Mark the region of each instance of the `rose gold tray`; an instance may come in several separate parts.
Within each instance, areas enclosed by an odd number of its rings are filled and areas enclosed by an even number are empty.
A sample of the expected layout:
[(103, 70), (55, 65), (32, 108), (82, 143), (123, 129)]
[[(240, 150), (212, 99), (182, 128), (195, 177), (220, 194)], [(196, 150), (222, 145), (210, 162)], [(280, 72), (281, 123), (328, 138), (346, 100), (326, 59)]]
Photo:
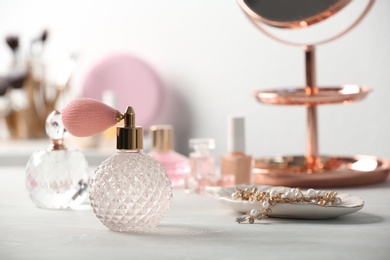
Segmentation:
[(318, 92), (315, 94), (309, 95), (305, 93), (305, 88), (284, 89), (276, 90), (267, 90), (255, 91), (254, 94), (258, 101), (268, 104), (281, 105), (315, 105), (326, 104), (345, 103), (349, 103), (360, 100), (366, 97), (369, 92), (370, 92), (370, 88), (365, 86), (351, 85), (344, 85), (339, 87), (324, 87), (318, 88)]
[(371, 184), (381, 182), (386, 180), (390, 171), (390, 160), (384, 160), (371, 156), (337, 157), (321, 156), (318, 168), (314, 173), (309, 173), (307, 168), (306, 158), (303, 156), (281, 156), (270, 158), (256, 158), (254, 162), (254, 167), (253, 172), (255, 185), (267, 185), (280, 186), (317, 188), (322, 187), (331, 187), (354, 186)]

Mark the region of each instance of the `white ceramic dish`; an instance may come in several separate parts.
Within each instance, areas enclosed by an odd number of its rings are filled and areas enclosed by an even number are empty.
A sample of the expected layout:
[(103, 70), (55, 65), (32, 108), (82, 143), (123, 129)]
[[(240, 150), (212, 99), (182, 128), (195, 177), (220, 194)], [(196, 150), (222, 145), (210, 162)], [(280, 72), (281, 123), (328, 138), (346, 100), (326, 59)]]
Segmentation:
[[(305, 203), (279, 203), (272, 207), (272, 212), (269, 217), (293, 218), (308, 219), (325, 219), (332, 218), (353, 213), (363, 208), (364, 202), (361, 198), (345, 194), (338, 194), (338, 196), (341, 200), (341, 204), (336, 206), (323, 206)], [(210, 192), (214, 196), (223, 204), (240, 213), (244, 214), (253, 209), (257, 209), (261, 207), (261, 202), (252, 202), (232, 199), (231, 195), (235, 192), (235, 187), (228, 187), (224, 188), (219, 188)], [(255, 186), (260, 190), (267, 190), (271, 188), (271, 186)]]

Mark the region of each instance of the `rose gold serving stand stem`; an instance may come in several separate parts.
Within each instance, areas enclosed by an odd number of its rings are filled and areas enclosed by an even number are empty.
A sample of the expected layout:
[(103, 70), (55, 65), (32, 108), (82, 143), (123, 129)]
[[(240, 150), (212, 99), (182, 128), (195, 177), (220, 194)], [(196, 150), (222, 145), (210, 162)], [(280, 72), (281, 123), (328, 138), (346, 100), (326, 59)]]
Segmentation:
[[(315, 104), (308, 104), (307, 107), (307, 152), (306, 156), (307, 158), (307, 168), (309, 173), (315, 172), (319, 167), (319, 152), (318, 143), (317, 112), (317, 108)], [(305, 64), (306, 80), (305, 93), (309, 96), (313, 96), (318, 94), (318, 89), (316, 83), (315, 53), (315, 49), (314, 46), (305, 46)]]

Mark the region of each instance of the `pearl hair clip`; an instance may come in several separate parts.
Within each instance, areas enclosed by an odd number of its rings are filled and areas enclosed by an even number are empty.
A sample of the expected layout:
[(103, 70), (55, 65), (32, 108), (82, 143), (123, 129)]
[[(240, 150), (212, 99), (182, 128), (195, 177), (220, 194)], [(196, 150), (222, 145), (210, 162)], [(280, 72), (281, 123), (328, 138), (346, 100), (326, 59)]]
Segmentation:
[(232, 195), (233, 199), (246, 201), (257, 202), (261, 202), (261, 208), (253, 209), (240, 217), (236, 218), (236, 222), (241, 223), (248, 220), (250, 224), (253, 224), (255, 219), (261, 220), (268, 218), (272, 210), (272, 206), (274, 206), (278, 203), (304, 203), (322, 206), (333, 206), (341, 204), (341, 199), (337, 196), (337, 192), (333, 191), (328, 191), (309, 189), (305, 192), (302, 192), (300, 188), (275, 187), (265, 191), (261, 191), (256, 188), (248, 189), (249, 188), (241, 189), (236, 186), (236, 191)]

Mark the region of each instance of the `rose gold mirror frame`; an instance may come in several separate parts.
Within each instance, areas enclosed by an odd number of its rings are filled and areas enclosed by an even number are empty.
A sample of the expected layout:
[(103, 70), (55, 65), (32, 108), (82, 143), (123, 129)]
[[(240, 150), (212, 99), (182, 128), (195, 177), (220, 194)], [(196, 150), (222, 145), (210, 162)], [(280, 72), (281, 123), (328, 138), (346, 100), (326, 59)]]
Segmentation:
[(253, 11), (245, 4), (244, 0), (238, 0), (239, 4), (246, 13), (256, 21), (260, 21), (264, 23), (274, 27), (285, 28), (291, 28), (293, 29), (306, 27), (321, 21), (333, 15), (344, 7), (352, 1), (350, 0), (339, 0), (334, 4), (322, 12), (318, 14), (311, 16), (301, 20), (291, 21), (274, 21), (263, 17), (259, 15)]
[(275, 35), (265, 28), (262, 24), (270, 25), (270, 26), (282, 28), (305, 28), (315, 23), (322, 21), (327, 18), (333, 15), (346, 6), (352, 1), (350, 0), (339, 0), (337, 3), (318, 15), (310, 17), (304, 20), (296, 21), (291, 22), (290, 26), (286, 25), (290, 22), (279, 22), (271, 21), (262, 17), (257, 14), (245, 4), (245, 0), (237, 0), (240, 6), (251, 22), (263, 33), (273, 39), (280, 42), (288, 45), (299, 46), (317, 46), (334, 40), (341, 37), (347, 33), (360, 23), (370, 10), (375, 2), (375, 0), (368, 0), (367, 4), (361, 13), (352, 24), (341, 31), (335, 35), (326, 39), (317, 42), (309, 43), (299, 43), (285, 40)]

